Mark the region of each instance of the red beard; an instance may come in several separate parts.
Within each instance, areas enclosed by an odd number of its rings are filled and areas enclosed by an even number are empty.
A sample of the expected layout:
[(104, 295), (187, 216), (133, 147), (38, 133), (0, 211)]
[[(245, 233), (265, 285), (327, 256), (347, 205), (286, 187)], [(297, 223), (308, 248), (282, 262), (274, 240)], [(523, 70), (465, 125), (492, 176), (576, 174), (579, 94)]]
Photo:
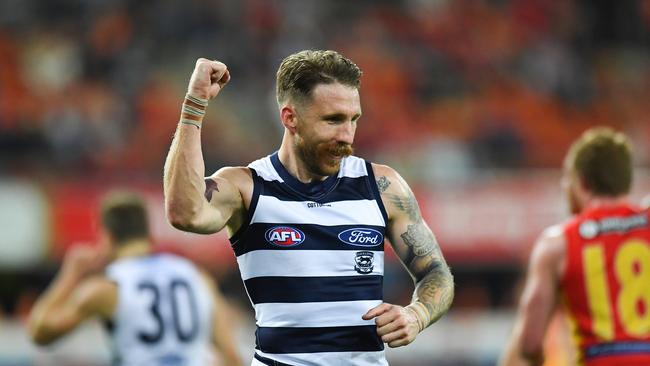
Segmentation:
[(306, 165), (309, 171), (314, 174), (321, 176), (329, 176), (337, 173), (340, 168), (341, 159), (353, 154), (353, 149), (351, 145), (345, 143), (335, 142), (323, 142), (314, 144), (302, 139), (297, 139), (295, 144), (297, 153)]

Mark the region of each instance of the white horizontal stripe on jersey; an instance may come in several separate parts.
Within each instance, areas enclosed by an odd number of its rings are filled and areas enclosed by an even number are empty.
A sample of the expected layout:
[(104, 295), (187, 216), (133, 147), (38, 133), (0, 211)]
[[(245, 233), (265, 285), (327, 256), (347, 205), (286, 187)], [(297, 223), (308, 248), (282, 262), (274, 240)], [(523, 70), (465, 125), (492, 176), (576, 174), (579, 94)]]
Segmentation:
[(384, 251), (371, 251), (374, 255), (372, 272), (367, 274), (359, 274), (355, 269), (355, 259), (357, 251), (369, 251), (364, 248), (360, 248), (356, 250), (270, 250), (257, 250), (240, 255), (237, 260), (243, 281), (256, 277), (276, 276), (281, 277), (314, 277), (384, 275)]
[(383, 300), (361, 300), (355, 301), (316, 302), (298, 303), (263, 303), (254, 305), (258, 327), (322, 327), (374, 325), (374, 319), (368, 320), (364, 320), (360, 317), (370, 309), (381, 304)]
[(322, 206), (314, 207), (308, 207), (309, 202), (297, 201), (284, 201), (272, 196), (260, 195), (255, 212), (251, 220), (251, 224), (258, 223), (297, 224), (314, 224), (327, 226), (346, 225), (363, 225), (386, 226), (381, 212), (375, 200), (352, 200), (332, 202)]
[(361, 366), (388, 366), (385, 356), (385, 351), (369, 352), (331, 352), (287, 354), (269, 354), (259, 350), (255, 350), (259, 355), (276, 360), (280, 362), (298, 366), (346, 365)]

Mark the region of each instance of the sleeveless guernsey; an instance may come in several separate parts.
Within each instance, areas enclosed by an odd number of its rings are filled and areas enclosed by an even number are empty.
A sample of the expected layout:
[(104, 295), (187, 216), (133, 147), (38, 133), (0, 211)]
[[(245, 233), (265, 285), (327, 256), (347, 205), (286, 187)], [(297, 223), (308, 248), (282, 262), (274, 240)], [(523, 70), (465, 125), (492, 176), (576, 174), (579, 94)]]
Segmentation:
[(566, 241), (567, 266), (561, 283), (566, 306), (574, 327), (574, 337), (578, 347), (579, 363), (591, 366), (615, 366), (650, 365), (650, 228), (648, 211), (627, 205), (589, 209), (564, 225)]
[(197, 270), (189, 260), (169, 254), (158, 254), (149, 256), (123, 259), (110, 264), (105, 274), (118, 285), (118, 304), (112, 320), (109, 324), (115, 365), (126, 366), (204, 366), (211, 357), (212, 314), (213, 304), (209, 290)]
[(377, 334), (374, 320), (366, 321), (361, 318), (368, 310), (382, 303), (383, 295), (382, 289), (384, 265), (384, 239), (387, 217), (378, 190), (370, 163), (352, 156), (343, 159), (339, 173), (319, 182), (304, 184), (292, 176), (282, 165), (276, 153), (249, 164), (253, 177), (254, 189), (246, 223), (231, 239), (232, 244), (247, 293), (254, 308), (257, 325), (255, 359), (267, 365), (306, 365), (369, 366), (386, 365), (383, 343)]

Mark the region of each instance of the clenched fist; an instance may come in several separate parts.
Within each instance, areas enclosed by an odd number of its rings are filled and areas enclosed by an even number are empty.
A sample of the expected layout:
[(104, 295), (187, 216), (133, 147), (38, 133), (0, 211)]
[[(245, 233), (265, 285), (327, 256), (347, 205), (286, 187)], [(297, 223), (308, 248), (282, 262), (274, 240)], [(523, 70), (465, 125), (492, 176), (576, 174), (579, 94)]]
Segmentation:
[(188, 93), (195, 97), (205, 99), (211, 99), (217, 96), (220, 91), (230, 80), (230, 75), (226, 65), (220, 62), (210, 60), (203, 58), (199, 58), (197, 61), (188, 86)]
[(401, 306), (383, 303), (371, 309), (361, 317), (365, 320), (369, 320), (374, 318), (377, 328), (377, 332), (383, 342), (388, 344), (391, 348), (403, 346), (412, 342), (416, 337), (420, 331), (417, 318), (413, 310)]

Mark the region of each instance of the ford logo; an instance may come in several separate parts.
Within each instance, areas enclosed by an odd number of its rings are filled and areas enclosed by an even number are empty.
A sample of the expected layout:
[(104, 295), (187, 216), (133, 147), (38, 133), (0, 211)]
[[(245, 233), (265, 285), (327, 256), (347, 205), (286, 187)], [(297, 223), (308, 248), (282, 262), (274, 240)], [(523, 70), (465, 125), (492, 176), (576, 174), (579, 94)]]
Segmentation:
[(365, 228), (353, 228), (351, 229), (345, 230), (338, 234), (338, 238), (343, 242), (351, 245), (367, 247), (375, 246), (380, 245), (383, 241), (383, 234), (375, 229)]

